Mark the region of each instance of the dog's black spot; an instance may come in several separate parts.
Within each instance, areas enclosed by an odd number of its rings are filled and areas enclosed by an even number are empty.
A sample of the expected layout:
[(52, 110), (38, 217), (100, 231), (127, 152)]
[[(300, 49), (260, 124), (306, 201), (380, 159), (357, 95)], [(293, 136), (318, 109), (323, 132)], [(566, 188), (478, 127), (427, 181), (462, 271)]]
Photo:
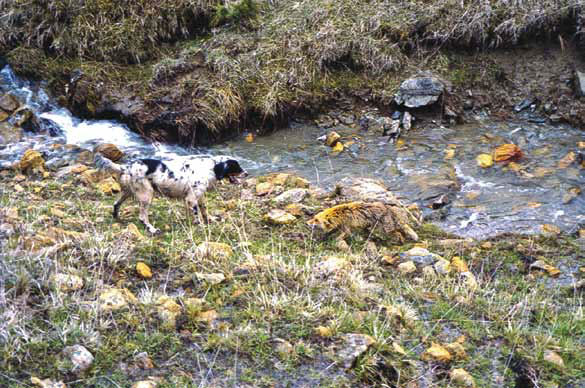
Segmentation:
[(162, 172), (168, 170), (167, 166), (161, 161), (156, 159), (141, 159), (140, 161), (147, 166), (146, 176), (147, 175), (149, 175), (155, 172), (159, 167)]
[(230, 159), (223, 162), (217, 163), (214, 167), (214, 172), (217, 180), (221, 180), (226, 176), (232, 174), (240, 174), (244, 171), (236, 160)]

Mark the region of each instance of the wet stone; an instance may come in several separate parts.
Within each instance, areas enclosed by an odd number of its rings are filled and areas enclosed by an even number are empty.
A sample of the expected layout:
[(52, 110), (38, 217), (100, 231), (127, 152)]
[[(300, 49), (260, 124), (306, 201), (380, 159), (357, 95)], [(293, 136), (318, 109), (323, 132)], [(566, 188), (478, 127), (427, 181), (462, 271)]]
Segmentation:
[(20, 105), (20, 103), (18, 99), (14, 96), (12, 94), (6, 93), (0, 97), (0, 109), (1, 109), (9, 113), (11, 113), (17, 109)]
[(400, 105), (404, 105), (410, 108), (417, 108), (430, 105), (437, 102), (444, 90), (444, 86), (437, 78), (430, 76), (426, 76), (424, 77), (416, 77), (405, 80), (401, 85), (398, 92), (394, 98), (395, 102)]

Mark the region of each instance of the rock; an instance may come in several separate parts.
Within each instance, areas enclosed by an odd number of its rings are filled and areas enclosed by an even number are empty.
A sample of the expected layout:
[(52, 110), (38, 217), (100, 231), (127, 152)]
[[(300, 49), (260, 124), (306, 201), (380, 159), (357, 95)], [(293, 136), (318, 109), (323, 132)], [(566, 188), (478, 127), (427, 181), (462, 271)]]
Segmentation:
[(38, 379), (40, 378), (35, 377), (31, 377), (30, 382), (34, 385), (43, 388), (66, 388), (66, 385), (61, 381), (52, 381), (54, 380), (48, 378), (43, 380)]
[(113, 177), (110, 177), (106, 179), (97, 183), (97, 186), (100, 191), (105, 194), (111, 195), (115, 193), (119, 193), (121, 190), (121, 188), (119, 184)]
[(154, 364), (151, 358), (149, 357), (147, 352), (142, 352), (133, 357), (135, 358), (133, 360), (136, 366), (141, 369), (146, 370), (154, 368)]
[(315, 334), (320, 337), (324, 338), (328, 338), (332, 337), (333, 333), (333, 331), (331, 328), (322, 326), (319, 326), (314, 329)]
[(544, 354), (543, 359), (549, 363), (553, 364), (562, 369), (565, 365), (563, 359), (555, 352), (551, 350), (545, 350)]
[(434, 264), (438, 260), (443, 258), (436, 254), (430, 252), (426, 249), (421, 247), (415, 247), (403, 253), (402, 252), (401, 257), (407, 260), (410, 260), (420, 266), (425, 266)]
[(357, 358), (367, 351), (369, 347), (377, 342), (369, 335), (349, 333), (342, 336), (343, 346), (336, 354), (337, 357), (345, 368), (351, 368)]
[(530, 265), (530, 269), (536, 269), (541, 270), (546, 272), (552, 277), (557, 277), (560, 275), (561, 271), (553, 266), (550, 265), (546, 263), (542, 260), (538, 260), (536, 261)]
[(452, 370), (449, 375), (452, 383), (456, 386), (460, 387), (471, 388), (475, 388), (476, 386), (475, 382), (472, 376), (468, 372), (461, 368), (457, 368)]
[(514, 144), (505, 144), (496, 148), (493, 153), (493, 159), (495, 162), (499, 162), (516, 161), (522, 157), (523, 153), (519, 147)]
[(64, 348), (63, 352), (65, 356), (69, 357), (71, 362), (73, 365), (72, 372), (75, 373), (83, 372), (90, 367), (94, 359), (93, 355), (84, 347), (80, 345), (75, 345)]
[(16, 143), (22, 140), (23, 136), (23, 132), (22, 128), (16, 127), (7, 122), (2, 122), (0, 125), (0, 145), (5, 144)]
[(149, 376), (147, 380), (143, 380), (136, 382), (132, 384), (131, 388), (156, 388), (159, 384), (163, 382), (163, 378), (154, 376)]
[(436, 102), (444, 91), (444, 84), (436, 78), (431, 76), (424, 76), (422, 77), (416, 77), (405, 80), (400, 86), (398, 93), (394, 97), (395, 102), (399, 105), (404, 105), (409, 108), (417, 108), (430, 105)]
[(105, 157), (115, 162), (121, 159), (125, 155), (115, 144), (109, 143), (104, 143), (95, 147), (94, 152), (99, 153)]
[[(109, 173), (103, 170), (91, 169), (87, 169), (81, 173), (81, 180), (84, 184), (91, 185), (95, 184), (106, 179), (110, 177)], [(77, 164), (74, 166), (81, 166), (81, 164)]]
[(39, 131), (41, 127), (39, 121), (34, 112), (30, 107), (23, 106), (13, 113), (12, 118), (13, 116), (13, 122), (18, 126), (28, 131), (35, 132)]
[(476, 157), (477, 164), (481, 167), (484, 168), (488, 168), (492, 166), (494, 164), (492, 156), (488, 154), (481, 154)]
[(571, 202), (581, 194), (581, 189), (578, 187), (572, 187), (565, 194), (564, 193), (562, 198), (563, 204), (568, 204)]
[(290, 214), (283, 210), (277, 209), (273, 209), (263, 217), (264, 221), (272, 224), (281, 225), (289, 224), (296, 221), (296, 217)]
[(131, 239), (142, 240), (144, 239), (144, 237), (138, 229), (136, 225), (132, 223), (130, 223), (123, 232), (122, 234), (131, 238)]
[(180, 305), (175, 302), (174, 298), (166, 295), (162, 295), (156, 300), (157, 311), (159, 318), (166, 324), (170, 326), (175, 326), (176, 322), (176, 318), (181, 314), (182, 309)]
[(316, 274), (320, 276), (329, 276), (335, 274), (337, 274), (341, 271), (349, 266), (349, 262), (343, 258), (335, 257), (328, 257), (322, 261), (316, 264), (314, 269)]
[(461, 336), (454, 342), (446, 344), (444, 346), (449, 352), (450, 354), (454, 356), (454, 359), (459, 360), (464, 360), (468, 358), (464, 347), (463, 346), (463, 342), (464, 344), (466, 338), (465, 336)]
[(148, 279), (152, 278), (152, 272), (149, 266), (143, 262), (138, 262), (136, 265), (136, 270), (139, 276), (144, 279)]
[(393, 205), (404, 206), (393, 193), (388, 190), (386, 186), (382, 181), (368, 178), (343, 178), (336, 186), (335, 190), (337, 194), (347, 200), (354, 201), (376, 202), (380, 202)]
[[(83, 164), (73, 164), (75, 165), (68, 166), (61, 168), (56, 172), (55, 177), (57, 179), (67, 175), (84, 173), (85, 171), (89, 170), (89, 167)], [(96, 171), (98, 170), (93, 170)]]
[(454, 256), (451, 261), (451, 267), (456, 271), (460, 273), (465, 272), (469, 272), (469, 270), (467, 265), (465, 261), (463, 260), (458, 256)]
[(293, 353), (294, 349), (293, 345), (289, 342), (283, 339), (277, 338), (275, 339), (274, 340), (274, 349), (277, 354), (281, 357), (285, 358), (289, 356)]
[(310, 211), (309, 209), (297, 203), (293, 203), (291, 204), (290, 204), (285, 207), (285, 211), (297, 217), (301, 216)]
[(0, 98), (0, 109), (1, 109), (9, 113), (11, 113), (18, 109), (20, 106), (20, 102), (16, 97), (9, 93), (5, 93), (7, 94), (3, 94)]
[(94, 155), (91, 151), (87, 150), (83, 150), (77, 154), (76, 161), (77, 163), (92, 164), (94, 159)]
[(214, 273), (208, 274), (196, 272), (195, 275), (196, 279), (200, 281), (204, 281), (210, 284), (211, 285), (216, 285), (222, 283), (226, 278), (224, 274), (222, 273)]
[(421, 356), (422, 361), (429, 361), (450, 362), (452, 359), (452, 357), (448, 350), (441, 345), (437, 343), (432, 343), (431, 347), (425, 350)]
[(255, 188), (256, 194), (258, 196), (263, 196), (271, 193), (274, 189), (274, 184), (270, 182), (262, 182), (257, 184)]
[(304, 198), (309, 194), (307, 189), (296, 188), (298, 189), (294, 189), (288, 190), (277, 196), (274, 200), (276, 203), (280, 205), (292, 203), (298, 203), (302, 202)]
[(560, 168), (567, 168), (577, 160), (577, 156), (576, 156), (575, 152), (571, 151), (568, 153), (558, 162), (557, 167)]
[(84, 282), (82, 278), (76, 275), (67, 274), (61, 273), (57, 273), (52, 277), (52, 281), (56, 286), (59, 290), (67, 292), (68, 291), (73, 291), (83, 288)]
[(325, 144), (330, 147), (334, 147), (337, 142), (341, 139), (341, 136), (336, 132), (332, 131), (327, 134), (325, 140)]
[(519, 103), (514, 107), (515, 112), (518, 113), (528, 108), (532, 105), (536, 103), (536, 98), (532, 97), (530, 97), (525, 99)]
[(575, 71), (575, 80), (574, 78), (575, 92), (577, 96), (577, 97), (581, 97), (585, 96), (585, 73), (579, 71)]
[(446, 275), (450, 272), (451, 268), (451, 266), (450, 262), (446, 260), (441, 258), (434, 264), (434, 268), (437, 273), (442, 275)]
[(224, 259), (230, 257), (233, 253), (233, 249), (228, 244), (217, 242), (203, 242), (196, 247), (195, 255), (199, 258), (208, 258), (212, 260)]
[(106, 311), (112, 311), (119, 310), (127, 306), (131, 303), (133, 304), (137, 302), (136, 298), (128, 289), (111, 288), (101, 293), (98, 298), (98, 306), (101, 310)]
[(398, 265), (398, 270), (403, 274), (409, 274), (415, 272), (416, 272), (416, 266), (413, 261), (408, 261)]
[(18, 164), (19, 169), (26, 173), (33, 172), (45, 172), (45, 162), (42, 156), (37, 150), (28, 149), (21, 158)]
[(209, 326), (213, 325), (213, 323), (219, 316), (219, 314), (214, 309), (202, 312), (200, 312), (196, 317), (196, 321), (198, 322), (202, 322), (208, 324)]
[(551, 236), (552, 235), (559, 235), (561, 232), (560, 228), (555, 225), (549, 224), (542, 224), (541, 227), (541, 231), (543, 234)]
[(25, 238), (24, 243), (25, 248), (33, 251), (37, 251), (43, 248), (55, 245), (58, 242), (53, 238), (41, 233), (37, 233), (36, 235), (29, 237)]

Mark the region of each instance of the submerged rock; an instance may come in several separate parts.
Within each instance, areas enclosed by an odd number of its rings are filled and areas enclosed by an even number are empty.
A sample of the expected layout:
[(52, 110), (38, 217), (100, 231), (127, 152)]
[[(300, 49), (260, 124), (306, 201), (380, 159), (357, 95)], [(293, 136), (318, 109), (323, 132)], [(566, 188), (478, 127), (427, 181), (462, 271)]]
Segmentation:
[(401, 85), (398, 92), (394, 98), (395, 102), (400, 105), (404, 105), (410, 108), (417, 108), (427, 106), (437, 102), (444, 91), (444, 84), (435, 77), (429, 76), (425, 76), (423, 77), (416, 77), (405, 80)]

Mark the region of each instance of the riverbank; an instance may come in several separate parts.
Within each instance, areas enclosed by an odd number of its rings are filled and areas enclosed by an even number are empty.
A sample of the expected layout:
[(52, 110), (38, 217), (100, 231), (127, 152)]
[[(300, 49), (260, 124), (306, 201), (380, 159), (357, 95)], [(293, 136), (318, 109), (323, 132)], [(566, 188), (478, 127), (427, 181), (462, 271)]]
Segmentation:
[(581, 303), (583, 288), (583, 240), (550, 230), (550, 236), (502, 235), (481, 242), (453, 237), (428, 224), (416, 228), (419, 242), (375, 238), (355, 232), (342, 243), (313, 231), (306, 223), (314, 214), (348, 198), (327, 196), (298, 176), (282, 174), (251, 178), (241, 186), (222, 185), (208, 194), (208, 207), (214, 220), (209, 226), (191, 223), (179, 202), (156, 198), (151, 208), (151, 221), (164, 232), (150, 237), (139, 223), (136, 204), (123, 208), (119, 223), (110, 218), (116, 182), (93, 171), (90, 157), (69, 146), (76, 161), (58, 171), (43, 167), (40, 160), (29, 155), (21, 170), (4, 170), (0, 176), (2, 267), (1, 374), (1, 386), (18, 387), (42, 379), (65, 382), (67, 386), (129, 386), (143, 380), (143, 386), (348, 386), (453, 386), (578, 387), (585, 381), (582, 353), (585, 328)]
[[(441, 1), (430, 4), (411, 0), (391, 7), (384, 1), (366, 2), (344, 1), (333, 4), (322, 0), (292, 2), (208, 2), (194, 9), (188, 1), (175, 1), (155, 8), (133, 2), (127, 11), (109, 2), (91, 2), (80, 8), (51, 8), (19, 7), (20, 1), (14, 0), (7, 5), (13, 8), (0, 37), (0, 50), (17, 73), (46, 81), (52, 93), (78, 116), (96, 118), (116, 118), (147, 137), (186, 144), (210, 144), (250, 129), (261, 133), (286, 124), (292, 118), (304, 114), (315, 115), (336, 107), (358, 116), (373, 106), (390, 115), (395, 107), (393, 98), (403, 80), (422, 71), (432, 72), (448, 86), (439, 116), (447, 122), (455, 115), (459, 121), (472, 120), (477, 112), (487, 112), (495, 118), (508, 118), (522, 101), (531, 101), (539, 118), (581, 127), (585, 124), (585, 109), (579, 97), (577, 71), (585, 71), (581, 52), (581, 4), (573, 1), (540, 1), (511, 4)], [(103, 25), (97, 30), (87, 19), (93, 14)]]

